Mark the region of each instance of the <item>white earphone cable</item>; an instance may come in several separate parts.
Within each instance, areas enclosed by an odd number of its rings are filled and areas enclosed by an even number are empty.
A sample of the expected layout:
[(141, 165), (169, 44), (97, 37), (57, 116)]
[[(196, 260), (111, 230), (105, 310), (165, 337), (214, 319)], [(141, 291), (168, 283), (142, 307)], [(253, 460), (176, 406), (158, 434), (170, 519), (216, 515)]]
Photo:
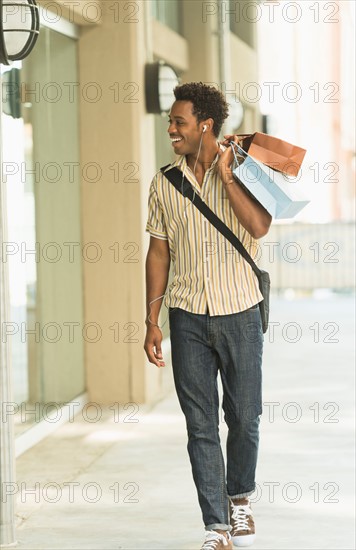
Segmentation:
[[(197, 164), (199, 157), (201, 149), (202, 144), (203, 134), (205, 132), (202, 132), (200, 140), (198, 152), (195, 163), (193, 169), (193, 173), (195, 178), (196, 163)], [(189, 201), (186, 206), (184, 210), (184, 215), (185, 217), (185, 212), (187, 208), (191, 203), (192, 202), (194, 202), (195, 195), (196, 193), (195, 189), (194, 189), (192, 201)], [(183, 166), (182, 181), (181, 186), (183, 197), (184, 195), (183, 190), (184, 172), (184, 168)]]

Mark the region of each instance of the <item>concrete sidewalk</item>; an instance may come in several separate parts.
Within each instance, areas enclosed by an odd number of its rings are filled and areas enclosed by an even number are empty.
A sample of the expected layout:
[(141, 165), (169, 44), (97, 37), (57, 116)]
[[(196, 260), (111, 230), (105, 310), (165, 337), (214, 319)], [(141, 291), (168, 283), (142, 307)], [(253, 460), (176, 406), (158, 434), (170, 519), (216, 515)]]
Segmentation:
[[(173, 388), (171, 368), (166, 356), (166, 378), (172, 389), (165, 399), (150, 410), (144, 407), (118, 410), (102, 409), (102, 419), (97, 422), (88, 422), (97, 412), (89, 409), (87, 417), (80, 414), (17, 460), (18, 503), (17, 508), (17, 528), (18, 548), (35, 549), (111, 550), (116, 549), (179, 550), (200, 548), (204, 537), (204, 530), (187, 452), (185, 423)], [(253, 549), (296, 549), (353, 549), (354, 487), (353, 451), (354, 401), (354, 297), (330, 297), (322, 299), (302, 299), (291, 302), (280, 298), (272, 298), (272, 329), (265, 335), (263, 413), (261, 420), (261, 439), (254, 508), (258, 537)], [(226, 426), (222, 418), (221, 429), (222, 446), (226, 444)]]

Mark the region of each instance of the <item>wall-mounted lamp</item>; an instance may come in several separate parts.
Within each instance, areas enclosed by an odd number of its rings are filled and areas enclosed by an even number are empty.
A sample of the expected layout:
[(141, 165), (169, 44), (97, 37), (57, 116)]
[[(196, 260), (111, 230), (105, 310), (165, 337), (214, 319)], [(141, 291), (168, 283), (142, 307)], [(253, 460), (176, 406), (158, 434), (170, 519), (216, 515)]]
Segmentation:
[(0, 63), (10, 65), (12, 61), (22, 60), (31, 52), (37, 40), (39, 34), (40, 22), (38, 7), (35, 0), (0, 0)]
[(21, 88), (20, 75), (21, 71), (17, 68), (12, 68), (12, 69), (5, 71), (2, 76), (2, 109), (3, 113), (13, 118), (17, 119), (22, 117), (22, 108), (20, 93)]
[(155, 114), (166, 114), (169, 110), (175, 100), (173, 91), (174, 87), (180, 83), (180, 80), (174, 69), (161, 60), (154, 63), (148, 63), (145, 67), (145, 87), (146, 109), (148, 113)]

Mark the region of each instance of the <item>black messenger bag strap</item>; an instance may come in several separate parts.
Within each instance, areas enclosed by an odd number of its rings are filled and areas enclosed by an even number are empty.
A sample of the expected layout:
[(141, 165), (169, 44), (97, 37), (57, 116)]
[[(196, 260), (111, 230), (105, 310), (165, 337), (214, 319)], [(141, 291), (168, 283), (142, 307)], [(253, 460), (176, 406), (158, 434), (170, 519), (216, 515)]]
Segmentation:
[[(257, 266), (254, 261), (241, 242), (236, 236), (209, 207), (195, 192), (194, 201), (193, 198), (193, 189), (191, 184), (184, 174), (183, 187), (183, 196), (187, 196), (191, 201), (214, 226), (238, 251), (245, 260), (249, 263), (256, 275), (260, 278), (262, 274), (261, 270)], [(164, 175), (174, 186), (182, 194), (182, 173), (176, 166), (168, 170), (166, 169), (171, 165), (167, 165), (160, 169)]]

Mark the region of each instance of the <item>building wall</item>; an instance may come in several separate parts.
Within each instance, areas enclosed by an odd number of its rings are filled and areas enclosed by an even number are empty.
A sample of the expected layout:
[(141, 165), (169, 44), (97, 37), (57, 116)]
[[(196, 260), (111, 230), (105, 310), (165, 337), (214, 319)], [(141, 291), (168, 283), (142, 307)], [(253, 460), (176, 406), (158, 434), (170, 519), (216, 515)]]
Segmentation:
[[(143, 72), (146, 55), (144, 42), (145, 32), (145, 22), (142, 3), (135, 22), (129, 23), (122, 17), (116, 18), (107, 3), (102, 3), (103, 13), (101, 24), (85, 29), (80, 40), (79, 53), (80, 79), (82, 83), (96, 82), (103, 91), (100, 101), (91, 103), (82, 98), (80, 127), (82, 165), (96, 161), (102, 169), (103, 177), (95, 184), (82, 183), (82, 226), (83, 242), (98, 242), (104, 254), (98, 263), (84, 263), (84, 314), (87, 322), (95, 321), (103, 328), (102, 337), (96, 344), (86, 343), (85, 351), (87, 374), (87, 385), (91, 399), (99, 402), (128, 401), (142, 402), (147, 399), (147, 384), (151, 385), (153, 394), (157, 392), (158, 374), (152, 370), (149, 374), (145, 362), (143, 347), (144, 327), (144, 252), (145, 242), (142, 223), (143, 202), (147, 197), (144, 175), (154, 172), (154, 150), (146, 144), (152, 143), (153, 121), (145, 113)], [(120, 170), (116, 182), (112, 168), (115, 164)], [(118, 332), (114, 338), (113, 326)], [(114, 249), (117, 256), (114, 260)]]

